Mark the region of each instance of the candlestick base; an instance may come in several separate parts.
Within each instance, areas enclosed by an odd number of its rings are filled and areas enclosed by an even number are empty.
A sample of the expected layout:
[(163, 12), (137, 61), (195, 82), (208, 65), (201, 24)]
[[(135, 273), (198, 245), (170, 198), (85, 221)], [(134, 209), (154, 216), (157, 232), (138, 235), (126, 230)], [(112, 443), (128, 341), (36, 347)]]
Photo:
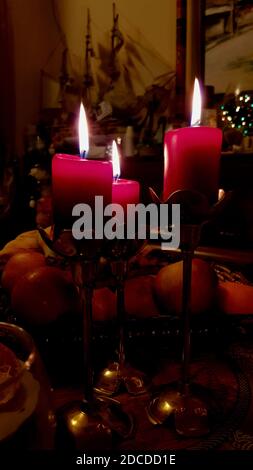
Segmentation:
[(208, 420), (208, 410), (207, 406), (203, 400), (190, 394), (186, 394), (181, 397), (181, 400), (175, 411), (175, 427), (178, 434), (187, 437), (199, 437), (207, 435), (210, 431)]
[(175, 414), (175, 410), (179, 407), (181, 399), (180, 392), (174, 388), (170, 388), (166, 387), (166, 390), (153, 395), (147, 407), (147, 414), (149, 419), (152, 424), (156, 425), (160, 425), (167, 421), (171, 416)]
[(115, 439), (127, 439), (132, 435), (134, 428), (134, 423), (131, 415), (124, 413), (119, 403), (115, 400), (98, 397), (91, 402), (81, 401), (75, 401), (67, 404), (58, 411), (57, 417), (56, 446), (61, 448), (82, 449), (91, 451), (106, 450), (111, 450)]
[(120, 365), (117, 361), (110, 364), (100, 373), (95, 390), (99, 392), (108, 396), (116, 395), (123, 387), (129, 394), (134, 395), (138, 395), (147, 392), (148, 388), (148, 381), (144, 373), (138, 370), (127, 364)]
[(171, 417), (173, 417), (177, 433), (185, 437), (196, 437), (205, 435), (209, 433), (208, 416), (208, 410), (204, 400), (198, 397), (195, 397), (189, 389), (189, 386), (186, 386), (183, 394), (175, 383), (172, 387), (167, 386), (163, 391), (158, 393), (153, 396), (147, 408), (147, 414), (150, 421), (153, 425), (160, 425), (168, 422)]

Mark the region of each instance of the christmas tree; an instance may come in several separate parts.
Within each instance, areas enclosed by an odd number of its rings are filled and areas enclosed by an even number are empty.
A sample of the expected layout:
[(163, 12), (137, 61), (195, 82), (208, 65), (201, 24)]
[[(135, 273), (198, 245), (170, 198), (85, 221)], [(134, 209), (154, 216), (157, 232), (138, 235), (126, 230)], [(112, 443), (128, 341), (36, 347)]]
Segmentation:
[(220, 110), (219, 115), (220, 126), (224, 128), (234, 128), (240, 130), (244, 136), (253, 135), (253, 92), (236, 92), (232, 97), (228, 97), (220, 106)]

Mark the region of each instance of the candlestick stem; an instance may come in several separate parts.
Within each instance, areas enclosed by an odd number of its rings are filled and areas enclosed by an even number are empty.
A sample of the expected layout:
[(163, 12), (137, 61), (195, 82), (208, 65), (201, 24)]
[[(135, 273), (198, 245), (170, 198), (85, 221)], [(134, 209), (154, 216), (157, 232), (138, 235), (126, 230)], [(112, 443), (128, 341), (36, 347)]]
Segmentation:
[(93, 397), (93, 365), (92, 342), (92, 303), (93, 293), (95, 278), (95, 263), (89, 260), (84, 260), (82, 263), (82, 276), (81, 299), (81, 305), (83, 316), (83, 349), (84, 371), (84, 396), (86, 401), (91, 401)]
[(201, 230), (201, 226), (196, 224), (182, 224), (181, 229), (181, 248), (183, 264), (182, 302), (182, 321), (183, 343), (182, 368), (182, 393), (187, 395), (189, 388), (190, 353), (191, 351), (191, 332), (190, 325), (191, 303), (191, 288), (192, 266), (192, 261), (194, 254), (194, 252), (199, 242)]
[(125, 287), (125, 280), (127, 276), (128, 265), (126, 253), (127, 253), (127, 249), (130, 250), (130, 243), (127, 241), (122, 244), (118, 243), (114, 245), (113, 250), (114, 258), (111, 263), (112, 271), (116, 284), (117, 304), (117, 322), (119, 338), (117, 356), (117, 361), (109, 364), (100, 374), (96, 388), (99, 392), (108, 395), (116, 394), (120, 389), (120, 385), (123, 384), (128, 392), (129, 393), (135, 395), (146, 392), (147, 388), (147, 379), (143, 373), (126, 363), (125, 344), (126, 309), (125, 308), (125, 295), (124, 291)]
[(186, 250), (183, 253), (183, 284), (182, 307), (183, 335), (183, 350), (182, 373), (182, 390), (183, 394), (187, 394), (188, 390), (189, 380), (190, 356), (191, 342), (190, 319), (191, 286), (192, 262), (193, 252)]
[(112, 263), (112, 269), (114, 273), (115, 271), (117, 285), (116, 289), (117, 293), (117, 318), (119, 329), (119, 349), (118, 353), (119, 367), (122, 368), (125, 363), (125, 319), (126, 315), (125, 308), (125, 303), (124, 282), (125, 276), (127, 269), (127, 263), (120, 260)]
[(125, 361), (125, 339), (124, 326), (125, 320), (124, 303), (124, 288), (125, 287), (121, 286), (118, 288), (117, 295), (117, 305), (118, 303), (117, 310), (122, 313), (119, 313), (120, 318), (119, 319), (120, 324), (119, 329), (119, 364), (121, 368), (124, 365)]

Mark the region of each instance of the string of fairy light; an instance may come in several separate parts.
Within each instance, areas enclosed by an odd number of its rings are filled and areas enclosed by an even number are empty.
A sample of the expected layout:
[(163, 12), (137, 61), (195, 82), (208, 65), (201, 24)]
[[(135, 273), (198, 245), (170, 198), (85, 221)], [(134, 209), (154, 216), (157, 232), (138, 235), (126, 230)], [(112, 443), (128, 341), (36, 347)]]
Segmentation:
[(237, 129), (241, 131), (245, 135), (253, 135), (253, 94), (249, 93), (242, 92), (234, 95), (230, 100), (220, 106), (220, 114), (222, 127), (229, 127)]

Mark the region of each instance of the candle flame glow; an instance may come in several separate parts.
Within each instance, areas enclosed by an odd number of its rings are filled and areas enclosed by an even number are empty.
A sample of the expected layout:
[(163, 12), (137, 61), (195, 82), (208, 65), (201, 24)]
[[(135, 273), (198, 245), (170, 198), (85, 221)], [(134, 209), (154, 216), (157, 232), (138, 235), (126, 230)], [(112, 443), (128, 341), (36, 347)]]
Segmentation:
[(192, 109), (191, 126), (199, 126), (201, 121), (201, 108), (202, 104), (201, 101), (201, 95), (199, 82), (197, 78), (195, 78), (194, 87), (193, 99), (192, 104)]
[(112, 146), (112, 158), (113, 172), (113, 176), (115, 179), (120, 177), (120, 165), (119, 154), (116, 142), (113, 139)]
[(224, 189), (220, 188), (222, 189), (219, 189), (218, 194), (218, 200), (220, 201), (225, 196), (225, 192)]
[(89, 150), (89, 140), (88, 125), (86, 115), (84, 108), (83, 103), (80, 104), (79, 122), (78, 126), (79, 136), (79, 147), (80, 157), (84, 159), (87, 155)]

